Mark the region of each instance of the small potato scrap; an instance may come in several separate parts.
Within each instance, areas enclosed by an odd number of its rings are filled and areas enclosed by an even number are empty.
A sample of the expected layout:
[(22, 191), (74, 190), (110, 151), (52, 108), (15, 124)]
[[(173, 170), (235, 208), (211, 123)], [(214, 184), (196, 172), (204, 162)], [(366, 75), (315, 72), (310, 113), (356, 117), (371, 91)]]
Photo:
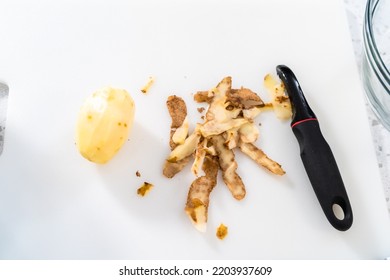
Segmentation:
[[(217, 183), (217, 175), (219, 168), (222, 173), (222, 179), (235, 199), (242, 200), (246, 194), (245, 186), (241, 178), (237, 173), (238, 164), (235, 159), (234, 148), (238, 147), (241, 151), (252, 159), (258, 164), (276, 175), (282, 175), (286, 173), (279, 164), (271, 159), (260, 149), (254, 145), (259, 136), (258, 126), (254, 124), (254, 119), (262, 112), (272, 110), (276, 113), (278, 117), (287, 118), (291, 115), (288, 97), (281, 97), (282, 85), (274, 84), (272, 90), (275, 97), (271, 103), (264, 103), (256, 93), (246, 88), (232, 89), (232, 77), (225, 77), (217, 86), (207, 91), (199, 91), (193, 96), (196, 102), (205, 102), (209, 104), (203, 123), (198, 124), (192, 133), (188, 134), (187, 113), (186, 105), (183, 100), (176, 96), (170, 96), (167, 102), (168, 110), (172, 119), (170, 144), (171, 152), (165, 163), (163, 172), (166, 177), (171, 178), (178, 172), (194, 157), (194, 161), (191, 170), (196, 178), (192, 183), (189, 189), (185, 211), (193, 225), (200, 231), (205, 232), (207, 223), (210, 195)], [(218, 238), (223, 239), (227, 233), (227, 227), (222, 223), (217, 232)], [(267, 86), (271, 83), (267, 77)]]
[(154, 77), (149, 77), (147, 83), (141, 88), (141, 92), (144, 94), (147, 94), (154, 82)]
[(143, 197), (149, 193), (154, 186), (153, 184), (146, 182), (144, 182), (137, 190), (137, 194)]
[(216, 235), (218, 239), (222, 240), (227, 236), (228, 232), (228, 227), (221, 223), (219, 227), (217, 228)]

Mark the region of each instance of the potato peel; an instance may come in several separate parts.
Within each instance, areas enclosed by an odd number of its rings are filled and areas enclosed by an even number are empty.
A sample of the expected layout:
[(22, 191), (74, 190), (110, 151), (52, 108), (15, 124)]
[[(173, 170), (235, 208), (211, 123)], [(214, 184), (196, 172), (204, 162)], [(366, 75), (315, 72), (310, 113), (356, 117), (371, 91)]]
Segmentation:
[(203, 137), (207, 137), (215, 135), (219, 135), (229, 130), (243, 126), (243, 125), (248, 123), (248, 120), (243, 118), (238, 118), (236, 119), (232, 119), (228, 121), (224, 122), (220, 122), (216, 120), (212, 120), (205, 123), (205, 124), (201, 125), (199, 129)]
[(212, 191), (217, 184), (218, 164), (218, 159), (214, 156), (207, 155), (204, 160), (203, 169), (205, 175), (197, 178), (193, 182), (190, 187), (187, 198), (187, 202), (185, 207), (185, 211), (189, 218), (192, 223), (199, 231), (204, 232), (206, 231), (208, 215), (209, 197)]
[(183, 144), (188, 135), (189, 127), (189, 125), (188, 118), (186, 117), (183, 122), (181, 126), (176, 129), (172, 136), (172, 141), (176, 144)]
[[(196, 178), (192, 183), (188, 192), (185, 212), (196, 229), (202, 232), (206, 231), (208, 216), (208, 208), (210, 200), (210, 195), (217, 183), (218, 170), (222, 171), (222, 179), (235, 199), (240, 200), (244, 198), (246, 194), (245, 186), (241, 178), (237, 173), (237, 164), (233, 150), (237, 147), (259, 165), (278, 175), (286, 174), (280, 164), (272, 160), (260, 149), (253, 145), (259, 137), (258, 127), (254, 124), (254, 120), (260, 113), (272, 110), (280, 118), (285, 119), (291, 117), (291, 104), (284, 94), (283, 84), (277, 84), (273, 78), (267, 75), (263, 83), (272, 95), (272, 103), (266, 103), (254, 92), (246, 88), (232, 89), (232, 80), (229, 76), (222, 79), (217, 86), (207, 91), (199, 91), (193, 96), (196, 102), (205, 102), (209, 104), (202, 124), (198, 124), (194, 131), (188, 135), (187, 113), (184, 101), (176, 96), (169, 96), (167, 103), (168, 109), (172, 119), (170, 144), (171, 152), (165, 163), (163, 172), (166, 177), (171, 178), (181, 170), (190, 160), (194, 158), (191, 170)], [(221, 233), (221, 239), (225, 236)]]
[[(166, 104), (168, 109), (169, 114), (171, 118), (170, 135), (170, 140), (169, 144), (172, 151), (179, 145), (172, 140), (173, 136), (178, 128), (182, 126), (187, 116), (187, 108), (185, 103), (182, 98), (174, 95), (168, 97)], [(190, 161), (192, 156), (190, 155), (176, 162), (170, 162), (166, 161), (164, 165), (163, 171), (163, 175), (168, 178), (172, 178), (184, 168)]]
[(256, 125), (252, 122), (248, 122), (240, 127), (238, 131), (239, 133), (239, 138), (242, 142), (247, 143), (252, 143), (254, 142), (258, 139), (259, 135), (259, 131)]
[(273, 173), (279, 175), (284, 175), (285, 173), (280, 164), (276, 162), (271, 159), (260, 149), (251, 143), (247, 143), (240, 141), (239, 143), (239, 147), (242, 152), (247, 155), (259, 165), (264, 167)]
[(270, 94), (272, 99), (271, 102), (275, 113), (278, 118), (282, 120), (290, 119), (292, 115), (292, 111), (291, 104), (289, 97), (285, 94), (284, 85), (281, 83), (277, 83), (277, 81), (269, 74), (265, 76), (264, 81), (264, 85)]
[(240, 200), (244, 198), (246, 193), (245, 187), (240, 176), (236, 172), (238, 165), (234, 158), (234, 152), (226, 147), (224, 143), (225, 141), (223, 135), (217, 135), (210, 138), (217, 152), (218, 157), (221, 170), (222, 170), (222, 177), (226, 185), (235, 199)]
[(203, 141), (198, 143), (198, 146), (195, 152), (195, 158), (193, 164), (191, 168), (192, 173), (197, 177), (199, 177), (201, 173), (205, 157), (207, 152), (206, 148), (207, 144), (207, 140), (205, 138)]
[(197, 146), (199, 142), (201, 136), (199, 132), (195, 132), (192, 134), (187, 138), (185, 140), (183, 144), (176, 146), (176, 147), (171, 153), (167, 159), (168, 162), (177, 162), (185, 158), (195, 152)]

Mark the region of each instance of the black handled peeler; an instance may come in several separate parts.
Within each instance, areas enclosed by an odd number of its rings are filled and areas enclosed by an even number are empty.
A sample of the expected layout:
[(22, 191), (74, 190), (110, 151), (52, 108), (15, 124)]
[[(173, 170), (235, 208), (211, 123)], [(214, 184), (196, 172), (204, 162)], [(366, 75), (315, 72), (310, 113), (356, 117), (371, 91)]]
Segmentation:
[[(285, 87), (287, 93), (291, 101), (293, 113), (291, 127), (299, 143), (301, 156), (304, 166), (316, 195), (327, 218), (333, 227), (341, 231), (345, 231), (349, 229), (353, 222), (353, 216), (351, 207), (345, 187), (336, 162), (332, 152), (328, 144), (322, 135), (318, 121), (314, 113), (308, 104), (298, 81), (291, 69), (284, 65), (280, 65), (276, 67), (277, 72)], [(343, 217), (337, 217), (335, 213), (335, 206), (339, 205), (344, 213)]]

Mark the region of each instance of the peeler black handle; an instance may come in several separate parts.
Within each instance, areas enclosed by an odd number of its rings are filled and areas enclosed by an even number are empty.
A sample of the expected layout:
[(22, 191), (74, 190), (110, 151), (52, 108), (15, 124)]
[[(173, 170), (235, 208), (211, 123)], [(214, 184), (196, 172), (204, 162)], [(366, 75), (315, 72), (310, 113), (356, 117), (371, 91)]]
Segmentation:
[[(283, 82), (292, 104), (293, 112), (293, 117), (291, 125), (293, 132), (299, 142), (301, 158), (314, 191), (327, 218), (333, 227), (341, 231), (349, 230), (353, 222), (353, 217), (352, 210), (344, 184), (335, 159), (329, 146), (321, 132), (318, 120), (308, 104), (304, 96), (300, 86), (293, 72), (286, 66), (280, 64), (277, 68), (277, 73)], [(343, 215), (335, 215), (335, 209), (336, 204), (342, 209)]]

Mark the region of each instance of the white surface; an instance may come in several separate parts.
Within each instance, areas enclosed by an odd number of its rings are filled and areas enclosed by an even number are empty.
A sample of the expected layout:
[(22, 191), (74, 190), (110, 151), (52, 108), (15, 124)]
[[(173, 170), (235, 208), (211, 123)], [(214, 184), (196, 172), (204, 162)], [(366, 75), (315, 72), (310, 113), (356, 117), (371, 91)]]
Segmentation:
[[(100, 258), (156, 259), (165, 258), (207, 259), (268, 258), (272, 259), (349, 258), (384, 258), (390, 253), (390, 226), (371, 140), (358, 73), (355, 65), (343, 4), (339, 1), (239, 1), (212, 2), (208, 1), (166, 1), (162, 3), (147, 1), (127, 3), (121, 1), (80, 3), (73, 1), (65, 3), (41, 1), (19, 3), (15, 1), (3, 4), (0, 14), (0, 31), (9, 39), (0, 46), (1, 76), (12, 89), (8, 103), (7, 140), (0, 162), (0, 249), (0, 258)], [(231, 74), (235, 88), (244, 85), (263, 94), (262, 78), (280, 63), (287, 64), (294, 70), (313, 109), (319, 118), (323, 132), (332, 148), (341, 170), (354, 212), (354, 224), (348, 232), (340, 232), (332, 228), (322, 212), (306, 176), (299, 156), (298, 145), (287, 123), (279, 123), (271, 113), (259, 117), (261, 137), (257, 144), (282, 165), (288, 173), (282, 178), (269, 174), (238, 153), (239, 172), (247, 186), (247, 197), (241, 203), (234, 200), (221, 180), (212, 194), (209, 217), (209, 231), (201, 235), (192, 227), (183, 210), (188, 187), (193, 179), (187, 169), (173, 179), (164, 179), (161, 174), (162, 164), (168, 153), (169, 119), (164, 103), (169, 94), (178, 94), (186, 99), (192, 121), (198, 114), (190, 93), (212, 87), (224, 76)], [(74, 126), (80, 104), (87, 95), (105, 84), (125, 88), (131, 92), (137, 106), (136, 121), (129, 141), (114, 160), (105, 166), (97, 166), (86, 161), (78, 153), (74, 145)], [(148, 197), (138, 198), (135, 191), (144, 180), (156, 185)], [(215, 238), (215, 228), (222, 222), (229, 226), (229, 236), (222, 242)], [(138, 91), (150, 75), (156, 76), (156, 83), (146, 97)], [(134, 176), (137, 169), (142, 173), (141, 179)]]

